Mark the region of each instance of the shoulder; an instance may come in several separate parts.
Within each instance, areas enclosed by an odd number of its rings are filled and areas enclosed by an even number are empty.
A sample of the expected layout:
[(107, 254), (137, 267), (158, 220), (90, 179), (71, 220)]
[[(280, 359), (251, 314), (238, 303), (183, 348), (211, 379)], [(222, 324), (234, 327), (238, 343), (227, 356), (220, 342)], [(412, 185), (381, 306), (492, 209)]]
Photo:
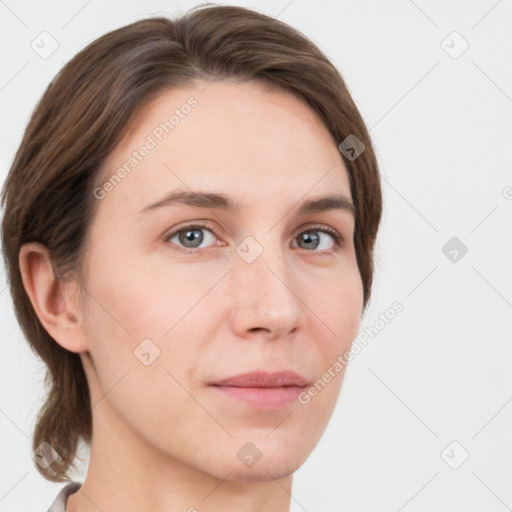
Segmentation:
[(67, 497), (77, 491), (83, 485), (79, 482), (73, 481), (65, 485), (60, 491), (50, 506), (47, 512), (65, 512), (66, 506)]

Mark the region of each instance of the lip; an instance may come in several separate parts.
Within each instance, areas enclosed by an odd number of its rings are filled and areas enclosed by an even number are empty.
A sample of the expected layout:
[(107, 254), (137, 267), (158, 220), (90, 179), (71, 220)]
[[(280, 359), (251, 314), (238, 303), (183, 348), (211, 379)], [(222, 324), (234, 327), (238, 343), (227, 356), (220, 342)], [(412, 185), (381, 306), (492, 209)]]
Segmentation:
[(271, 373), (260, 371), (255, 371), (237, 375), (209, 384), (213, 389), (228, 398), (243, 402), (252, 407), (265, 410), (278, 409), (286, 406), (295, 401), (302, 390), (307, 386), (309, 381), (303, 376), (292, 370), (287, 370)]

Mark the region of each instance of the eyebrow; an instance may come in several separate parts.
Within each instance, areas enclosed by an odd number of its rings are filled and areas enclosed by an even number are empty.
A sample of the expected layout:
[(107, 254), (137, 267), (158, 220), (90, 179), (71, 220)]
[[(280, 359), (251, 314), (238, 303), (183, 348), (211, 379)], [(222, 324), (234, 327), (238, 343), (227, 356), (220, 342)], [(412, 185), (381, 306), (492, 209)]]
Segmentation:
[[(240, 212), (240, 207), (239, 203), (223, 193), (217, 193), (193, 191), (175, 191), (168, 194), (161, 199), (146, 206), (139, 212), (142, 214), (147, 214), (161, 208), (168, 207), (178, 203), (198, 208), (217, 209), (232, 212)], [(354, 217), (356, 216), (356, 209), (352, 200), (344, 194), (331, 194), (311, 199), (300, 204), (296, 210), (296, 214), (299, 215), (330, 210), (340, 210), (348, 213)]]

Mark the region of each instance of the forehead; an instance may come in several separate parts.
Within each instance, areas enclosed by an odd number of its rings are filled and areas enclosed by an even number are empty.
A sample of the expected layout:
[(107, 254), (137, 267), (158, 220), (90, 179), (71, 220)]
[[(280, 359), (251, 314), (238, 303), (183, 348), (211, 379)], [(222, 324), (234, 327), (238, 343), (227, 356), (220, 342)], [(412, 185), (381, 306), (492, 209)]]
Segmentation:
[(292, 94), (256, 81), (242, 83), (224, 82), (200, 83), (165, 91), (144, 106), (133, 119), (124, 137), (106, 161), (100, 186), (124, 169), (122, 180), (115, 180), (115, 194), (109, 194), (108, 201), (122, 199), (139, 209), (151, 199), (178, 187), (221, 191), (250, 200), (256, 196), (265, 198), (267, 203), (275, 199), (281, 202), (287, 197), (294, 201), (309, 192), (343, 192), (350, 197), (348, 173), (333, 137), (315, 112), (304, 102)]

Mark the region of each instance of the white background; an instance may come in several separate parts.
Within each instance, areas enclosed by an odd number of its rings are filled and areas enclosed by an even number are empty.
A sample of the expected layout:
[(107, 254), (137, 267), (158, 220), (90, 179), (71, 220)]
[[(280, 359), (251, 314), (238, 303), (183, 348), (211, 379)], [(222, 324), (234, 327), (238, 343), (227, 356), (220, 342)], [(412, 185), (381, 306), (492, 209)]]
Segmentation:
[[(307, 462), (294, 476), (292, 511), (476, 511), (499, 512), (512, 508), (512, 347), (512, 268), (511, 264), (512, 162), (512, 2), (508, 0), (454, 1), (394, 0), (386, 1), (275, 1), (232, 2), (262, 11), (296, 27), (318, 44), (342, 73), (375, 141), (381, 167), (385, 212), (377, 246), (375, 285), (370, 309), (360, 329), (369, 326), (397, 300), (405, 308), (373, 338), (349, 365), (340, 399), (326, 433)], [(0, 170), (3, 182), (31, 112), (50, 80), (81, 48), (104, 33), (152, 14), (179, 14), (198, 2), (152, 1), (24, 1), (0, 1), (0, 85), (1, 133)], [(45, 510), (63, 485), (46, 482), (36, 471), (31, 460), (31, 434), (43, 394), (43, 368), (30, 351), (16, 323), (3, 267), (0, 278), (1, 346), (0, 442), (1, 446), (0, 511)], [(42, 31), (48, 31), (60, 46), (45, 60), (32, 50), (31, 43)], [(450, 261), (441, 249), (454, 236), (469, 249), (457, 262)], [(470, 457), (456, 470), (444, 461), (456, 462), (465, 449)], [(453, 441), (459, 442), (444, 460), (440, 453)], [(465, 41), (451, 32), (457, 31), (470, 47), (456, 59)]]

